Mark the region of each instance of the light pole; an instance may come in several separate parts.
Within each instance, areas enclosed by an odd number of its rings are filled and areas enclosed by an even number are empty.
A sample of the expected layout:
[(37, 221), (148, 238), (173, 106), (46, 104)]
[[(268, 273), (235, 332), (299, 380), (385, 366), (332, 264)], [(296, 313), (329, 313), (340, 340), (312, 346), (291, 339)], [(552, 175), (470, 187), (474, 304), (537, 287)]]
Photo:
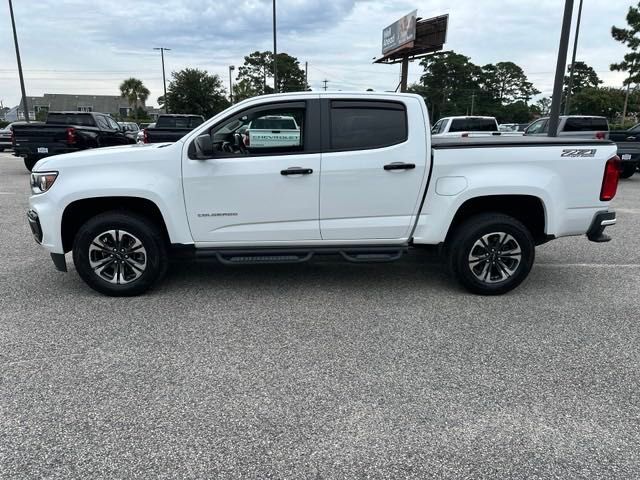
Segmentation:
[(229, 68), (229, 85), (230, 91), (229, 89), (230, 94), (229, 95), (230, 99), (230, 103), (233, 104), (233, 88), (232, 77), (232, 73), (235, 68), (235, 66), (234, 65), (230, 65)]
[(572, 92), (573, 85), (574, 69), (576, 58), (580, 27), (583, 3), (583, 0), (580, 0), (574, 42), (572, 58), (570, 70), (568, 87), (567, 94), (565, 101), (565, 105), (564, 114), (568, 115), (569, 111), (570, 103)]
[(170, 48), (160, 47), (154, 47), (154, 50), (158, 50), (161, 52), (162, 66), (163, 83), (164, 89), (164, 101), (165, 113), (168, 113), (167, 100), (166, 79), (165, 74), (164, 55), (164, 51), (168, 51), (172, 50)]
[(562, 98), (562, 94), (566, 64), (571, 24), (572, 13), (574, 4), (573, 0), (565, 0), (564, 16), (562, 25), (559, 49), (553, 93), (551, 111), (548, 126), (548, 137), (556, 137), (559, 123), (559, 118)]
[(273, 44), (274, 66), (274, 93), (278, 93), (278, 88), (277, 67), (277, 51), (276, 28), (276, 0), (273, 0)]
[(26, 122), (30, 122), (29, 115), (29, 109), (27, 101), (26, 93), (23, 74), (20, 55), (17, 35), (12, 4), (12, 0), (9, 0), (9, 6), (12, 25), (16, 55), (17, 62), (20, 82), (24, 115)]

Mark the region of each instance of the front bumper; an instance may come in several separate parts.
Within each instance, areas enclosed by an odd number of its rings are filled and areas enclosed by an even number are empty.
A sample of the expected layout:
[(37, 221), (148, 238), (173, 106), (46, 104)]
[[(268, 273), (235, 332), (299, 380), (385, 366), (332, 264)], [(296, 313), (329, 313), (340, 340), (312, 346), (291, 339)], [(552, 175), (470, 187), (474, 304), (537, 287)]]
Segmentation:
[[(38, 244), (42, 244), (43, 238), (43, 232), (38, 214), (35, 210), (32, 209), (27, 212), (27, 219), (33, 235), (35, 240)], [(63, 253), (58, 253), (50, 252), (51, 257), (53, 262), (56, 269), (63, 272), (67, 271), (65, 256)]]
[(590, 241), (600, 243), (607, 242), (611, 240), (609, 236), (604, 234), (605, 228), (615, 225), (617, 221), (615, 211), (603, 211), (595, 214), (593, 221), (587, 233), (587, 237)]

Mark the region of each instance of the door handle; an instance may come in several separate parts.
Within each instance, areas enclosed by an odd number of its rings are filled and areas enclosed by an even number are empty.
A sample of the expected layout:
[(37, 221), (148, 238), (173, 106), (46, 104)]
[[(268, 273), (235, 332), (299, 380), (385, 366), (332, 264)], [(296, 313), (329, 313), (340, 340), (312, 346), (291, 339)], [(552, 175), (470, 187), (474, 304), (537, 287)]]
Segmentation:
[(631, 141), (635, 140), (637, 138), (634, 136), (630, 136), (626, 138), (626, 140)]
[(313, 170), (309, 168), (294, 167), (290, 167), (284, 170), (281, 170), (281, 175), (308, 175), (313, 173)]
[(411, 163), (395, 162), (385, 165), (384, 166), (384, 170), (406, 170), (413, 169), (415, 168), (415, 164)]

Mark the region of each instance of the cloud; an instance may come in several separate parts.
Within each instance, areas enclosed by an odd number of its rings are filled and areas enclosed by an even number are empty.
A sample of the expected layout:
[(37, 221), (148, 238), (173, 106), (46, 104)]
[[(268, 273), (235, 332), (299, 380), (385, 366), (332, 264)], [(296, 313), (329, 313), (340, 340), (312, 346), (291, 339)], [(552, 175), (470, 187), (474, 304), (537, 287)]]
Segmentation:
[[(134, 2), (118, 2), (102, 0), (39, 0), (14, 3), (22, 51), (28, 94), (59, 93), (117, 94), (119, 81), (129, 76), (140, 77), (152, 91), (151, 100), (162, 94), (162, 86), (159, 54), (151, 49), (157, 46), (170, 47), (166, 61), (168, 71), (189, 67), (204, 68), (227, 79), (229, 64), (241, 65), (243, 57), (253, 51), (272, 49), (272, 0), (138, 0)], [(278, 49), (309, 63), (309, 79), (313, 88), (321, 88), (323, 79), (329, 80), (329, 88), (363, 90), (369, 87), (379, 90), (395, 90), (399, 80), (399, 66), (371, 64), (372, 57), (380, 55), (381, 29), (416, 7), (423, 18), (449, 13), (450, 23), (446, 48), (468, 55), (474, 63), (481, 65), (510, 60), (522, 66), (537, 88), (548, 94), (551, 90), (555, 68), (563, 4), (561, 0), (537, 0), (533, 2), (518, 0), (431, 0), (427, 3), (399, 0), (277, 0)], [(609, 72), (609, 64), (622, 58), (624, 48), (612, 40), (609, 32), (612, 24), (623, 25), (628, 5), (608, 0), (591, 0), (585, 2), (578, 57), (594, 67), (607, 84), (620, 85), (625, 75)], [(10, 28), (0, 31), (0, 97), (8, 104), (16, 104), (20, 97)], [(416, 81), (421, 73), (415, 61), (410, 67), (410, 81)]]

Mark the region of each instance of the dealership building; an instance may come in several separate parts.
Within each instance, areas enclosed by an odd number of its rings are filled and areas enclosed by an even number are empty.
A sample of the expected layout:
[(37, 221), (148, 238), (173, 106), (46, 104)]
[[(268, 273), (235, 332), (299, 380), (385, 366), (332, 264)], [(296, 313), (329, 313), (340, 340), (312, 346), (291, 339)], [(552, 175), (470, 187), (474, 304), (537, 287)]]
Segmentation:
[[(96, 112), (105, 113), (117, 118), (124, 118), (129, 116), (133, 110), (126, 99), (120, 96), (100, 95), (46, 94), (42, 96), (34, 97), (27, 97), (30, 119), (35, 119), (39, 112), (60, 111)], [(5, 114), (5, 119), (9, 121), (24, 120), (24, 115), (23, 102), (18, 106), (14, 107)], [(159, 109), (152, 107), (142, 106), (152, 119), (156, 120), (158, 115), (163, 112)]]

